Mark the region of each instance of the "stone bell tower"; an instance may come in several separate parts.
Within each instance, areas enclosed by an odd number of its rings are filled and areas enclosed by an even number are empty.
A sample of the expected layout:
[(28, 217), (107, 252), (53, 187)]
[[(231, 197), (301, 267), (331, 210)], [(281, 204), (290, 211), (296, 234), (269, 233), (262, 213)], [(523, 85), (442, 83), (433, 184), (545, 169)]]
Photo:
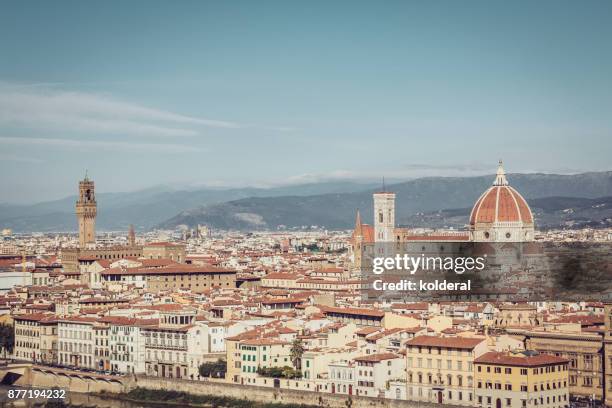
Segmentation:
[(90, 180), (86, 174), (84, 179), (79, 182), (79, 197), (76, 203), (76, 212), (79, 230), (79, 247), (84, 248), (89, 244), (95, 244), (95, 223), (97, 212), (97, 205), (95, 197), (94, 182)]
[(395, 201), (396, 195), (392, 192), (386, 191), (385, 183), (383, 177), (383, 185), (382, 190), (373, 194), (374, 208), (374, 222), (375, 242), (394, 242), (395, 217)]

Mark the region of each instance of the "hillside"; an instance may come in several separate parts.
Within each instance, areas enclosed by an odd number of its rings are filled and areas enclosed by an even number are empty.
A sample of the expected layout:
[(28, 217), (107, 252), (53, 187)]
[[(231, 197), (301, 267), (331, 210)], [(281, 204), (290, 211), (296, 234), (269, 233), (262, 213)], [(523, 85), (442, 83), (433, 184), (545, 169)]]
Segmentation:
[[(247, 198), (214, 205), (206, 205), (182, 212), (158, 225), (164, 228), (172, 228), (179, 225), (207, 224), (217, 228), (232, 229), (274, 229), (280, 226), (298, 228), (316, 225), (331, 229), (352, 227), (357, 208), (361, 211), (363, 221), (372, 219), (372, 189), (364, 191), (334, 194), (322, 194), (302, 197), (292, 196)], [(420, 214), (430, 214), (438, 211), (457, 208), (466, 210), (449, 210), (448, 220), (441, 220), (457, 227), (465, 224), (469, 210), (480, 194), (490, 186), (493, 176), (459, 178), (425, 178), (392, 185), (387, 188), (396, 193), (396, 220), (398, 224), (414, 225)], [(564, 209), (559, 207), (573, 199), (590, 199), (612, 196), (612, 172), (571, 175), (519, 174), (509, 175), (510, 183), (522, 193), (528, 201), (539, 199), (548, 199), (534, 204), (541, 206), (541, 220), (547, 225), (554, 225), (557, 219), (562, 220), (553, 213)], [(584, 223), (583, 217), (593, 217), (598, 220), (606, 218), (606, 207), (575, 211), (564, 222), (573, 218)], [(434, 226), (432, 216), (422, 218), (422, 226)]]

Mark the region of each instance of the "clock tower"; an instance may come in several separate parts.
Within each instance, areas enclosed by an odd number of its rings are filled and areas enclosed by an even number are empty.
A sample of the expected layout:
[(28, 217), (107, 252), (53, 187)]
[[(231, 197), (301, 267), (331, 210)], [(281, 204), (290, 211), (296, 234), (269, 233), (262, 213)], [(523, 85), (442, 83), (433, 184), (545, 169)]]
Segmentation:
[(84, 248), (88, 245), (95, 244), (95, 223), (97, 212), (97, 205), (95, 197), (94, 182), (88, 178), (87, 173), (84, 179), (79, 182), (79, 197), (76, 203), (76, 212), (79, 230), (79, 247)]

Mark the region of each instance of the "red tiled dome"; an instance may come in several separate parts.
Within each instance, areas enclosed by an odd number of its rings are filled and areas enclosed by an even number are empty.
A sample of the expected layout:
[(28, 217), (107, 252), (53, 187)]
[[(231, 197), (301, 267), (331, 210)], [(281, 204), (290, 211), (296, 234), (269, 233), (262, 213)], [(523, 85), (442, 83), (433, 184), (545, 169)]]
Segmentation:
[(483, 193), (474, 206), (470, 216), (470, 225), (474, 225), (480, 223), (513, 222), (533, 223), (533, 216), (529, 207), (525, 199), (513, 188), (508, 185), (501, 164), (497, 177), (493, 186)]
[(533, 223), (533, 218), (528, 205), (525, 200), (516, 190), (509, 186), (493, 186), (486, 191), (478, 200), (472, 210), (470, 218), (470, 224), (473, 225), (477, 223), (510, 222), (516, 222)]

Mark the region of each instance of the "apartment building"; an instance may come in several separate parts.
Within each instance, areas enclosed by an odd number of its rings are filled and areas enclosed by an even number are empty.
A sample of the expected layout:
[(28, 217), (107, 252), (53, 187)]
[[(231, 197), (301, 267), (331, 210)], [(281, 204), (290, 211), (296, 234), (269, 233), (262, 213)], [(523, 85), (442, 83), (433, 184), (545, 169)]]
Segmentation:
[(357, 384), (357, 365), (352, 359), (350, 360), (340, 360), (332, 362), (328, 365), (328, 369), (329, 375), (328, 374), (329, 381), (332, 385), (332, 391), (339, 394), (352, 395), (356, 392)]
[(188, 369), (189, 365), (188, 356), (188, 351), (187, 334), (189, 330), (189, 326), (177, 327), (157, 325), (142, 328), (141, 333), (144, 338), (144, 343), (146, 356), (145, 365), (145, 370), (147, 375), (163, 377), (178, 378), (188, 377)]
[[(53, 327), (56, 326), (56, 320), (54, 315), (39, 313), (13, 315), (15, 337), (14, 348), (14, 359), (35, 362), (43, 362), (50, 361), (55, 353), (53, 337)], [(50, 329), (50, 333), (46, 332)]]
[(178, 263), (184, 263), (186, 258), (185, 245), (166, 242), (155, 242), (146, 244), (142, 248), (142, 256), (147, 259), (169, 259)]
[(201, 292), (215, 287), (224, 288), (236, 288), (236, 271), (208, 266), (174, 265), (172, 266), (153, 268), (122, 268), (118, 267), (105, 270), (100, 273), (104, 282), (110, 283), (117, 282), (121, 282), (141, 287), (153, 292), (172, 290), (187, 289), (196, 292)]
[(354, 360), (356, 364), (356, 378), (357, 384), (356, 391), (356, 395), (374, 397), (379, 397), (384, 398), (384, 390), (388, 388), (391, 380), (403, 378), (405, 368), (405, 362), (401, 355), (393, 353), (382, 353), (378, 354), (374, 354), (357, 357)]
[[(302, 356), (301, 362), (302, 378), (305, 380), (311, 380), (331, 378), (329, 366), (333, 361), (344, 361), (352, 359), (353, 357), (357, 355), (357, 349), (350, 347), (342, 347), (338, 348), (326, 347), (320, 347), (305, 351)], [(334, 393), (336, 389), (332, 384), (331, 392)]]
[(530, 351), (517, 352), (519, 353), (499, 352), (489, 352), (477, 358), (474, 363), (475, 368), (476, 398), (477, 406), (487, 408), (525, 408), (529, 407), (552, 408), (563, 408), (569, 406), (569, 379), (568, 360), (563, 358)]
[(291, 356), (290, 355), (291, 343), (283, 340), (261, 338), (263, 339), (253, 339), (242, 341), (240, 345), (240, 356), (242, 363), (242, 373), (256, 373), (258, 367), (265, 368), (292, 366)]
[(474, 404), (474, 370), (473, 365), (476, 358), (487, 352), (487, 342), (485, 338), (426, 336), (418, 336), (406, 342), (406, 371), (407, 399), (419, 401), (469, 406)]
[(94, 357), (96, 360), (96, 369), (107, 371), (111, 370), (110, 357), (110, 326), (109, 322), (99, 321), (93, 325), (94, 343)]
[(607, 302), (604, 307), (605, 328), (604, 339), (604, 358), (605, 370), (604, 387), (607, 387), (605, 393), (605, 402), (606, 406), (612, 406), (612, 302)]
[(146, 320), (115, 316), (109, 316), (100, 320), (109, 324), (109, 349), (111, 370), (115, 372), (139, 374), (145, 373), (145, 349), (144, 338), (141, 334), (142, 327), (157, 323), (157, 320)]
[(603, 349), (602, 345), (604, 340), (601, 334), (597, 332), (575, 331), (564, 331), (552, 329), (550, 330), (531, 330), (521, 332), (525, 340), (525, 348), (567, 359), (569, 363), (569, 389), (571, 394), (579, 398), (588, 399), (603, 400), (604, 377), (603, 366)]
[(58, 320), (58, 364), (77, 368), (98, 369), (95, 353), (95, 346), (94, 325), (97, 319), (85, 317), (71, 317)]

